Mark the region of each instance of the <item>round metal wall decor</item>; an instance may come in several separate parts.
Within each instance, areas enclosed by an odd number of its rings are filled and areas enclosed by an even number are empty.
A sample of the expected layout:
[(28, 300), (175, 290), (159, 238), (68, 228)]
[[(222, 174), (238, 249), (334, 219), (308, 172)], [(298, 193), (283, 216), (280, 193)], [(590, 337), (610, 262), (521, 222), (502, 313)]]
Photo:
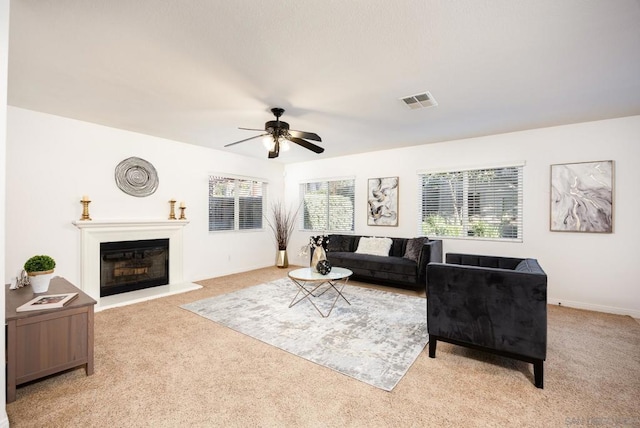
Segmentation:
[(130, 195), (138, 197), (144, 197), (153, 194), (157, 189), (159, 182), (157, 172), (151, 163), (143, 159), (135, 157), (130, 157), (120, 162), (115, 169), (115, 180), (118, 187), (124, 192)]

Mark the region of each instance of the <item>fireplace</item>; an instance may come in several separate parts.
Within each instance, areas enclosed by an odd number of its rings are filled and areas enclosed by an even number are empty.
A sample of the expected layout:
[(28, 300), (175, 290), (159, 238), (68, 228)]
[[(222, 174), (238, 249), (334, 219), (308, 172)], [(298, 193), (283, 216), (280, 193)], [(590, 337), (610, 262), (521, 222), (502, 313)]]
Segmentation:
[[(95, 310), (97, 311), (144, 301), (156, 298), (198, 289), (202, 286), (184, 280), (183, 259), (183, 229), (189, 224), (189, 220), (155, 220), (151, 219), (117, 220), (95, 220), (89, 221), (73, 221), (74, 225), (81, 231), (80, 249), (81, 259), (81, 278), (78, 282), (82, 290), (98, 302)], [(152, 240), (169, 239), (168, 260), (168, 282), (162, 285), (101, 297), (101, 258), (100, 254), (101, 244), (114, 242)], [(121, 271), (122, 275), (133, 271)]]
[(169, 239), (148, 239), (144, 240), (109, 242), (100, 242), (100, 296), (102, 297), (169, 284)]

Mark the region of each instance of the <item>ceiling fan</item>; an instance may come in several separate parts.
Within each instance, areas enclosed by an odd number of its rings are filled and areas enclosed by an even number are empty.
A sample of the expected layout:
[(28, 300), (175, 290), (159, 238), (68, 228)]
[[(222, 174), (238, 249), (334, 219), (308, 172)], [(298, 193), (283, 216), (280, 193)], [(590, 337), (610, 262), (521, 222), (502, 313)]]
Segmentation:
[[(224, 147), (232, 146), (243, 142), (262, 137), (271, 136), (270, 140), (268, 158), (277, 158), (280, 151), (281, 145), (287, 141), (297, 144), (316, 153), (323, 153), (325, 149), (305, 140), (306, 139), (321, 142), (321, 138), (315, 133), (291, 130), (287, 122), (279, 121), (285, 110), (281, 108), (272, 108), (271, 110), (277, 119), (265, 123), (264, 133), (259, 135), (238, 141), (225, 145)], [(241, 127), (238, 129), (254, 131), (263, 131), (262, 129), (244, 128)]]

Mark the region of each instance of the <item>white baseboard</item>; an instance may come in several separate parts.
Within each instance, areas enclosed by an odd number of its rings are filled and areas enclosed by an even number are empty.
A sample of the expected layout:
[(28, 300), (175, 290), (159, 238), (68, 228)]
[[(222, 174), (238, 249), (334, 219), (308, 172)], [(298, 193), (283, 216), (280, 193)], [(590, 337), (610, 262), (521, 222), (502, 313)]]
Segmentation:
[(548, 299), (548, 304), (564, 306), (574, 308), (621, 315), (627, 315), (640, 320), (640, 311), (631, 309), (613, 307), (609, 306), (590, 304), (581, 302), (557, 299)]
[[(213, 276), (208, 277), (200, 279), (193, 281), (203, 281), (209, 279), (217, 278), (229, 275), (243, 273), (254, 270), (261, 269), (269, 267), (275, 267), (275, 263), (271, 263), (267, 264), (259, 264), (248, 266), (241, 267), (241, 268), (225, 270)], [(283, 268), (283, 276), (286, 276), (290, 269), (286, 268)], [(291, 268), (293, 266), (299, 266), (295, 264), (290, 264)]]
[(9, 420), (8, 417), (6, 413), (6, 411), (5, 410), (0, 418), (0, 428), (9, 428), (10, 426)]

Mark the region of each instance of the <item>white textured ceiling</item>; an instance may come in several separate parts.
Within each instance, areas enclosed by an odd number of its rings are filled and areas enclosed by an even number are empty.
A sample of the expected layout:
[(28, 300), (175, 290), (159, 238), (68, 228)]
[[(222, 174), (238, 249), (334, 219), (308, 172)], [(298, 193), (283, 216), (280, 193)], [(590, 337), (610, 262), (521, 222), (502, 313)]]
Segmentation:
[[(631, 0), (297, 0), (188, 0), (17, 0), (11, 1), (9, 68), (9, 105), (25, 108), (251, 156), (267, 157), (258, 138), (226, 149), (223, 145), (258, 134), (237, 127), (261, 128), (272, 118), (270, 107), (285, 107), (284, 119), (293, 129), (318, 133), (326, 153), (318, 155), (296, 146), (276, 159), (281, 162), (293, 162), (556, 125), (640, 114), (640, 0)], [(409, 111), (398, 98), (429, 90), (439, 103), (439, 107)]]

